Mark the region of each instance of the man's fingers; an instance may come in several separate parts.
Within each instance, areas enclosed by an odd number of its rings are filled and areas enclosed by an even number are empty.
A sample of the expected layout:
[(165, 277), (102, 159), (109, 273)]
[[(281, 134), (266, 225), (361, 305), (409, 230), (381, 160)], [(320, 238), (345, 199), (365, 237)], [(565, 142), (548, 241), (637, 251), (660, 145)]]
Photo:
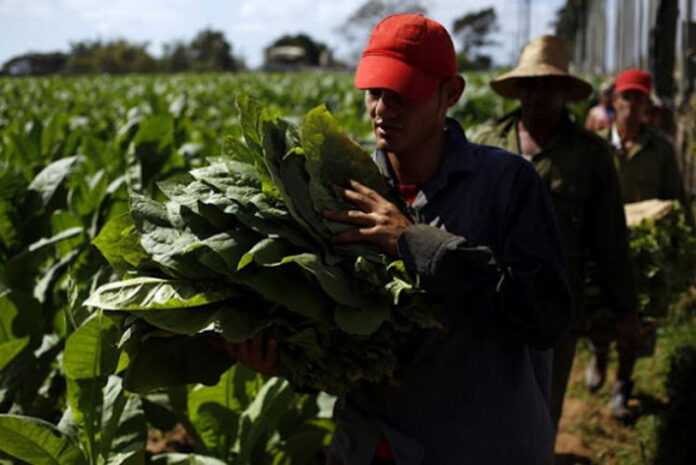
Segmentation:
[(346, 210), (338, 212), (328, 211), (323, 213), (323, 216), (328, 219), (334, 221), (362, 226), (370, 226), (374, 225), (374, 220), (365, 212), (357, 210)]
[(353, 190), (371, 199), (375, 200), (381, 197), (377, 192), (355, 180), (349, 180), (349, 184)]
[(360, 209), (367, 212), (371, 211), (370, 204), (371, 206), (371, 199), (366, 195), (357, 191), (340, 187), (341, 186), (332, 185), (332, 188), (336, 193), (356, 206)]

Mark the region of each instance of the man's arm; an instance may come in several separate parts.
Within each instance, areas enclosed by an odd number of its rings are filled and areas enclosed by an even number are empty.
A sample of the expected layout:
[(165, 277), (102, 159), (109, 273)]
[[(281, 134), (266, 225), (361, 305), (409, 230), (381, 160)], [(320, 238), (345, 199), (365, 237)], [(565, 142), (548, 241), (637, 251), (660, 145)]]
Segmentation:
[[(365, 215), (354, 213), (326, 213), (327, 218), (361, 226), (355, 232), (341, 234), (336, 240), (343, 241), (369, 240), (377, 244), (396, 244), (396, 251), (403, 260), (410, 272), (419, 276), (425, 289), (450, 301), (465, 302), (475, 294), (492, 294), (496, 303), (491, 314), (481, 316), (502, 323), (527, 343), (540, 348), (552, 347), (569, 325), (572, 304), (568, 285), (563, 271), (558, 230), (550, 202), (538, 177), (532, 168), (520, 162), (513, 184), (513, 190), (508, 197), (504, 215), (501, 219), (502, 241), (497, 257), (489, 247), (472, 244), (465, 238), (427, 225), (411, 225), (400, 220), (393, 210), (399, 211), (395, 206), (385, 207), (386, 200), (369, 195), (375, 201), (364, 201), (358, 206)], [(389, 253), (395, 254), (394, 248), (382, 246)], [(355, 194), (350, 193), (346, 196), (350, 201)], [(397, 224), (386, 218), (391, 215)], [(390, 215), (384, 215), (385, 209), (390, 210)], [(382, 235), (389, 239), (377, 239)]]

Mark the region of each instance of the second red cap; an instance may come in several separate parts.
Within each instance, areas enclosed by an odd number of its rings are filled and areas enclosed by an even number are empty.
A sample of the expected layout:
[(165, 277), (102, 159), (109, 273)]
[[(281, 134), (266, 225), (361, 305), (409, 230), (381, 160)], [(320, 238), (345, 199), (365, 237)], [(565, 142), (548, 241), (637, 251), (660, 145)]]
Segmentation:
[(617, 76), (614, 89), (614, 92), (618, 93), (630, 90), (637, 90), (649, 95), (652, 89), (652, 83), (653, 79), (651, 73), (638, 69), (630, 69), (622, 72)]

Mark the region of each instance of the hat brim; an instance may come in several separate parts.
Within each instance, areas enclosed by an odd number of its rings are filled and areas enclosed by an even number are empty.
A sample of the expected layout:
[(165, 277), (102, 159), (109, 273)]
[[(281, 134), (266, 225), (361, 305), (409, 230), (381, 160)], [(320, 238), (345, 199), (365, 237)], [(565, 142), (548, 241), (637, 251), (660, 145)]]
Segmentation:
[(583, 100), (587, 98), (591, 95), (593, 90), (591, 85), (583, 80), (552, 66), (542, 64), (538, 64), (533, 67), (519, 67), (494, 79), (490, 84), (493, 90), (501, 96), (512, 99), (518, 99), (522, 96), (520, 84), (525, 80), (532, 78), (536, 78), (549, 77), (557, 79), (562, 83), (562, 87), (565, 101), (574, 101)]
[(649, 95), (651, 94), (650, 89), (642, 85), (635, 83), (628, 83), (614, 88), (614, 93), (619, 93), (628, 91), (632, 90), (636, 90)]
[(354, 84), (356, 88), (363, 90), (370, 89), (389, 89), (414, 102), (421, 102), (427, 100), (436, 90), (442, 78), (428, 74), (400, 60), (385, 55), (368, 55), (362, 57), (355, 74)]

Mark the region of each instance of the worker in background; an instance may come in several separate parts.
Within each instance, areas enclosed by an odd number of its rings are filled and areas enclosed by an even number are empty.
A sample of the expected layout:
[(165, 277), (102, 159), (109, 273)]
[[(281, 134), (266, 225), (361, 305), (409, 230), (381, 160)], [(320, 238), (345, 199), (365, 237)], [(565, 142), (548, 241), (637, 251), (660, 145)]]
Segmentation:
[(567, 102), (585, 100), (593, 92), (589, 83), (568, 73), (569, 56), (560, 39), (546, 34), (527, 44), (515, 69), (493, 80), (490, 87), (505, 98), (519, 100), (521, 106), (476, 136), (475, 142), (501, 147), (528, 160), (539, 174), (550, 193), (560, 228), (565, 261), (575, 301), (575, 313), (571, 330), (554, 348), (551, 393), (551, 411), (554, 423), (558, 425), (562, 410), (563, 400), (579, 336), (585, 332), (588, 326), (584, 304), (586, 271), (589, 261), (596, 263), (600, 283), (618, 316), (617, 327), (621, 342), (630, 346), (630, 350), (639, 343), (640, 331), (634, 281), (626, 270), (630, 269), (627, 230), (617, 173), (613, 163), (611, 147), (601, 138), (573, 122), (565, 106)]
[[(674, 147), (661, 130), (655, 128), (659, 126), (659, 116), (651, 115), (649, 111), (660, 109), (651, 102), (652, 76), (649, 72), (637, 69), (629, 69), (619, 74), (616, 80), (612, 101), (616, 114), (614, 124), (597, 133), (614, 147), (614, 156), (620, 179), (623, 201), (629, 203), (652, 199), (678, 199), (684, 208), (688, 222), (693, 225), (693, 218), (678, 166)], [(614, 415), (619, 418), (631, 415), (626, 403), (633, 386), (631, 377), (637, 356), (633, 346), (622, 344), (620, 338), (617, 346), (619, 357), (617, 380), (610, 403)], [(610, 340), (601, 336), (601, 322), (597, 321), (589, 333), (593, 355), (585, 373), (585, 384), (593, 392), (605, 382)], [(611, 302), (601, 302), (611, 308)], [(625, 271), (621, 276), (629, 276)]]

